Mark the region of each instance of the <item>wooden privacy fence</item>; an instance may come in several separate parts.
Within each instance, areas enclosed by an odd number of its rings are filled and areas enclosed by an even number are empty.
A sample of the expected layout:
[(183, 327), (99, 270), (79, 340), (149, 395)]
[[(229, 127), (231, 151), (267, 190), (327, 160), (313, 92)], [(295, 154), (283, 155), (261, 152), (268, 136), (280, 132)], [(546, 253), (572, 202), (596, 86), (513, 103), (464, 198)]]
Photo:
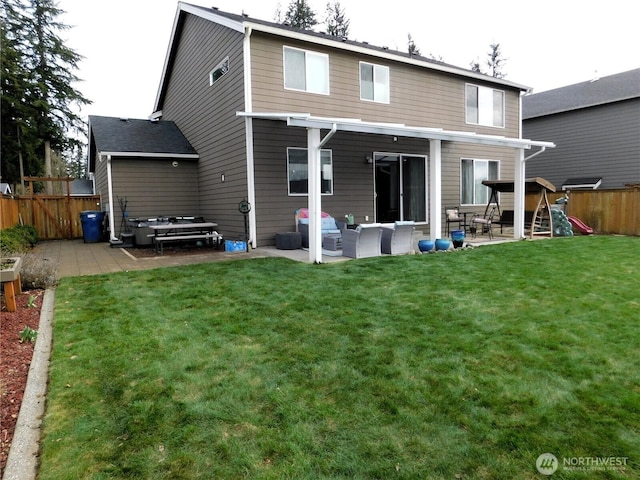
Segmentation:
[(0, 229), (8, 228), (13, 226), (19, 223), (19, 209), (18, 202), (13, 198), (9, 196), (2, 195), (0, 198)]
[[(626, 189), (575, 190), (568, 193), (569, 199), (566, 211), (567, 215), (575, 217), (594, 229), (595, 233), (604, 234), (616, 234), (640, 236), (640, 188), (635, 187)], [(564, 196), (566, 192), (549, 193), (549, 199), (552, 204), (559, 198)], [(525, 210), (532, 210), (537, 200), (527, 196)]]
[(100, 196), (57, 196), (35, 195), (15, 198), (2, 198), (2, 228), (7, 228), (17, 224), (32, 225), (36, 228), (40, 240), (65, 239), (82, 238), (83, 234), (80, 216), (80, 212), (90, 210), (100, 210)]
[[(34, 225), (41, 240), (71, 238), (83, 238), (83, 233), (80, 218), (80, 212), (90, 210), (100, 210), (100, 196), (38, 196), (14, 198), (4, 196), (0, 197), (0, 228), (8, 228), (21, 222), (26, 225)], [(640, 236), (640, 188), (616, 189), (573, 191), (569, 193), (569, 202), (566, 210), (567, 214), (578, 218), (600, 234), (619, 234)], [(537, 197), (527, 196), (525, 210), (533, 210), (537, 201)], [(556, 199), (564, 196), (564, 192), (559, 192), (548, 195), (550, 202), (555, 203)]]

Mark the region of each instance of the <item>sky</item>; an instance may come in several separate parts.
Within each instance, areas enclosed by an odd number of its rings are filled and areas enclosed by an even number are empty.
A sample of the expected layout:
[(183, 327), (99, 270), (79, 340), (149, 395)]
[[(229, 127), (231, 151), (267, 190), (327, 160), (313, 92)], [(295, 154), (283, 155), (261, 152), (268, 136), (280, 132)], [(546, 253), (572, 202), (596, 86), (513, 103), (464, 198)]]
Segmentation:
[[(406, 52), (409, 33), (423, 55), (432, 55), (449, 64), (468, 69), (472, 61), (485, 62), (492, 43), (500, 43), (504, 65), (505, 79), (532, 88), (535, 93), (626, 71), (640, 67), (637, 49), (640, 44), (640, 30), (637, 26), (637, 16), (630, 11), (628, 0), (612, 0), (586, 3), (582, 0), (538, 0), (534, 2), (514, 0), (394, 0), (387, 5), (369, 0), (338, 0), (350, 22), (350, 39)], [(65, 12), (57, 19), (71, 28), (58, 34), (69, 47), (84, 57), (75, 73), (83, 80), (74, 87), (94, 103), (82, 108), (81, 116), (96, 115), (135, 118), (146, 118), (152, 113), (178, 3), (174, 0), (58, 0), (58, 7)], [(191, 4), (217, 8), (230, 13), (246, 13), (254, 18), (273, 22), (278, 6), (284, 15), (290, 0), (189, 0)], [(327, 0), (308, 0), (318, 19), (323, 20)]]

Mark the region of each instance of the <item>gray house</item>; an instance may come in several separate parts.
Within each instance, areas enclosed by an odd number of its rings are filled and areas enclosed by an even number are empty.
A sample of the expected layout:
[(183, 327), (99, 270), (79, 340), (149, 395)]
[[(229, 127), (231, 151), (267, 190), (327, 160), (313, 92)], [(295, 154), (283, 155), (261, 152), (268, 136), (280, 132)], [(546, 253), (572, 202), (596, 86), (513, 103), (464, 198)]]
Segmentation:
[(640, 68), (629, 71), (523, 97), (523, 136), (528, 137), (544, 138), (554, 142), (557, 148), (527, 163), (527, 176), (540, 176), (565, 189), (586, 188), (622, 188), (627, 184), (640, 184)]
[(199, 209), (198, 182), (198, 154), (173, 122), (94, 116), (89, 116), (89, 171), (94, 172), (96, 194), (100, 195), (103, 208), (108, 214), (111, 239), (116, 239), (120, 233), (121, 212), (119, 205), (126, 200), (127, 212), (130, 218), (141, 217), (195, 215)]
[[(275, 233), (294, 229), (294, 211), (305, 206), (310, 209), (310, 260), (321, 261), (320, 214), (321, 210), (339, 218), (351, 213), (357, 223), (412, 220), (433, 238), (441, 237), (445, 207), (456, 205), (470, 212), (484, 210), (489, 193), (481, 180), (502, 178), (516, 181), (515, 194), (505, 194), (500, 202), (516, 211), (515, 236), (523, 237), (525, 152), (538, 153), (554, 144), (521, 138), (521, 97), (528, 87), (432, 60), (357, 42), (180, 2), (178, 6), (151, 120), (174, 123), (198, 154), (198, 161), (189, 164), (197, 171), (195, 213), (218, 224), (221, 235), (238, 237), (244, 233), (244, 218), (237, 207), (244, 199), (250, 203), (249, 222), (251, 246), (275, 244)], [(150, 170), (137, 170), (132, 182), (149, 184)], [(101, 174), (96, 170), (97, 185), (107, 185), (105, 168)], [(94, 166), (106, 157), (95, 149)]]

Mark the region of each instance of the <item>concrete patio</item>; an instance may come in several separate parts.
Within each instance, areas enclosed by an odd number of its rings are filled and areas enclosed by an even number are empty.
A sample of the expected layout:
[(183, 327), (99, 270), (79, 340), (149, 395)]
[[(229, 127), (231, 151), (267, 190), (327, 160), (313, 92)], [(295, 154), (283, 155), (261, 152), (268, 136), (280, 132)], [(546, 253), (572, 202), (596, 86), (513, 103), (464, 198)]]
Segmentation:
[[(230, 260), (279, 256), (302, 262), (309, 262), (309, 252), (303, 249), (291, 250), (279, 250), (272, 246), (259, 247), (248, 252), (228, 252), (211, 249), (203, 249), (199, 252), (180, 255), (165, 254), (138, 258), (130, 253), (127, 248), (111, 247), (108, 242), (86, 243), (81, 239), (74, 240), (60, 240), (40, 242), (33, 252), (56, 265), (58, 278), (137, 270)], [(468, 236), (464, 245), (477, 246), (514, 240), (506, 230), (502, 235), (496, 236), (490, 241), (488, 235), (478, 235), (475, 239)], [(322, 262), (327, 263), (346, 261), (350, 259), (342, 256), (323, 255)], [(428, 238), (420, 231), (416, 231), (414, 238), (416, 246), (419, 239)]]

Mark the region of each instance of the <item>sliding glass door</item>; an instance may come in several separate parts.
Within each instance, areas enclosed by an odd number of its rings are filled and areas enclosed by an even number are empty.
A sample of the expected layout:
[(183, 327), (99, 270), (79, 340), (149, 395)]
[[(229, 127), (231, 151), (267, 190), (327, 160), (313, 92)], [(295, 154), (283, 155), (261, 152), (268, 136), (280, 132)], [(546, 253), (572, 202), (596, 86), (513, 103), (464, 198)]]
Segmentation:
[(383, 223), (399, 220), (412, 220), (416, 222), (427, 222), (427, 156), (422, 156), (390, 153), (376, 153), (374, 157), (375, 169), (376, 221)]

